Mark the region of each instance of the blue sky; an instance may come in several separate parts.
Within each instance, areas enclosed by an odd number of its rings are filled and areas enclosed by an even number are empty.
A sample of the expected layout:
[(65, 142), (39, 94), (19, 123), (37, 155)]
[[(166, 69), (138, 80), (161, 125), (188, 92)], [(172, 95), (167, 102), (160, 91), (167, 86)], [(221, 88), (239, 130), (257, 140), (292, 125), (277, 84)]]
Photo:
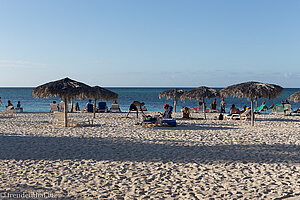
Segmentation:
[(109, 0), (103, 1), (35, 0), (18, 1), (12, 0), (0, 0), (0, 25), (1, 29), (0, 46), (0, 86), (36, 86), (46, 82), (63, 78), (67, 76), (91, 85), (110, 86), (167, 86), (171, 87), (182, 86), (201, 86), (222, 87), (241, 82), (252, 80), (278, 84), (284, 87), (300, 87), (300, 1), (278, 1), (274, 0), (258, 1), (212, 1), (188, 0), (184, 1), (166, 0)]

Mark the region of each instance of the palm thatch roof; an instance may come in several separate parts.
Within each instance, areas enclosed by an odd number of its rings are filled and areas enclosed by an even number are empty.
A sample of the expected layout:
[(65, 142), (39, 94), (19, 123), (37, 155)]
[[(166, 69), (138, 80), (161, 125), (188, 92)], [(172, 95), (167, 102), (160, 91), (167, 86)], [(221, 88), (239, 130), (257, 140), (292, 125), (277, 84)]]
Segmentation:
[(97, 100), (101, 99), (102, 100), (108, 101), (113, 100), (117, 100), (118, 98), (118, 94), (113, 92), (109, 90), (98, 86), (94, 86), (91, 91), (90, 98), (96, 99)]
[(296, 103), (299, 101), (300, 101), (300, 91), (297, 92), (288, 97), (288, 100), (293, 101)]
[(51, 82), (41, 85), (37, 87), (33, 90), (32, 95), (36, 98), (41, 98), (39, 97), (46, 98), (53, 97), (57, 96), (62, 99), (67, 98), (65, 99), (69, 100), (73, 98), (84, 99), (89, 98), (92, 88), (89, 86), (83, 83), (73, 80), (69, 78), (65, 78), (63, 79)]
[(200, 101), (201, 100), (204, 98), (214, 98), (219, 96), (219, 94), (217, 90), (203, 86), (196, 88), (184, 93), (180, 98), (181, 100), (190, 99), (190, 100), (192, 99)]
[(220, 91), (221, 96), (225, 97), (230, 96), (235, 96), (239, 98), (246, 97), (244, 98), (249, 98), (251, 99), (256, 97), (263, 98), (267, 98), (272, 99), (277, 97), (283, 90), (283, 88), (277, 85), (264, 83), (256, 82), (244, 82), (246, 83), (242, 83), (234, 85), (229, 86), (221, 90)]
[(166, 90), (160, 93), (158, 94), (160, 95), (158, 95), (160, 99), (164, 97), (168, 100), (168, 99), (179, 98), (185, 91), (181, 89), (177, 89), (176, 88), (172, 89)]

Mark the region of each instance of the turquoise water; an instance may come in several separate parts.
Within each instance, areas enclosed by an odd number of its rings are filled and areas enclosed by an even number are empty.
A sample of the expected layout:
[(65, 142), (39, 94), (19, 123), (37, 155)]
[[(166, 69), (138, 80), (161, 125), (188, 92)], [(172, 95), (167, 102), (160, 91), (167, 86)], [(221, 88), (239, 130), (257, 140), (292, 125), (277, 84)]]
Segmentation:
[[(148, 110), (153, 111), (157, 111), (162, 110), (162, 106), (166, 103), (173, 104), (173, 100), (159, 99), (158, 96), (159, 93), (170, 88), (107, 88), (119, 94), (118, 104), (119, 103), (122, 111), (129, 110), (129, 105), (135, 100), (139, 101), (144, 102)], [(0, 88), (0, 96), (2, 97), (2, 101), (6, 106), (8, 100), (12, 100), (11, 101), (15, 107), (20, 100), (24, 111), (30, 112), (49, 111), (50, 107), (50, 103), (55, 100), (55, 101), (60, 102), (60, 99), (56, 98), (36, 99), (32, 97), (32, 92), (33, 88)], [(285, 100), (292, 94), (300, 90), (299, 88), (286, 88), (281, 94), (280, 96), (273, 100), (263, 99), (258, 100), (259, 106), (262, 101), (266, 101), (267, 106), (268, 105), (280, 103), (281, 100)], [(250, 101), (245, 98), (240, 99), (231, 97), (225, 99), (227, 106), (226, 110), (228, 111), (231, 105), (234, 104), (241, 109), (245, 105), (250, 105)], [(180, 110), (184, 106), (192, 107), (192, 106), (196, 107), (199, 102), (187, 100), (184, 102), (179, 101), (177, 105), (178, 105), (177, 110)], [(88, 100), (75, 100), (75, 102), (79, 102), (80, 108), (83, 109)], [(300, 102), (298, 103), (291, 102), (292, 107), (296, 108), (300, 107)], [(206, 99), (207, 105), (212, 103), (213, 99)], [(188, 91), (193, 88), (181, 88)], [(220, 104), (220, 100), (221, 99), (217, 98), (218, 105)], [(0, 109), (3, 110), (4, 106), (1, 105)], [(107, 102), (110, 108), (111, 102)], [(221, 89), (220, 87), (215, 89)]]

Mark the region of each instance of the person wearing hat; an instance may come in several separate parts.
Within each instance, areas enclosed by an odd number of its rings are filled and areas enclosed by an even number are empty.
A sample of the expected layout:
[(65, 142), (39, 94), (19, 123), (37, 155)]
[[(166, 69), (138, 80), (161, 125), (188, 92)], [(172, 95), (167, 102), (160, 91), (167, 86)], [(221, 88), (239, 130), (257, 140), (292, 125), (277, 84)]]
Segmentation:
[(143, 103), (145, 102), (134, 101), (130, 106), (129, 110), (126, 116), (127, 119), (129, 114), (131, 111), (136, 111), (137, 115), (137, 119), (138, 117), (138, 108), (136, 107), (139, 107), (141, 112), (142, 112), (143, 115), (145, 115), (143, 112), (142, 106), (146, 105)]

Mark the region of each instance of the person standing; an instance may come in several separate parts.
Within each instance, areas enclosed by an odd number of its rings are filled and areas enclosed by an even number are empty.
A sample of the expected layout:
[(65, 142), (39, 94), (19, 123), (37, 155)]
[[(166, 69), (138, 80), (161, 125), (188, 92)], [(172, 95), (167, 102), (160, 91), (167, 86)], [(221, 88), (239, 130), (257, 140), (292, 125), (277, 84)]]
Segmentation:
[(138, 117), (138, 108), (136, 107), (139, 107), (141, 112), (142, 112), (143, 115), (145, 115), (143, 111), (142, 106), (146, 105), (144, 103), (143, 101), (142, 103), (138, 101), (134, 101), (130, 106), (129, 110), (126, 116), (127, 119), (129, 114), (131, 111), (136, 111), (137, 115), (137, 119)]
[(80, 111), (79, 103), (77, 102), (75, 106), (75, 111)]
[(223, 97), (220, 104), (221, 111), (220, 109), (221, 113), (225, 113), (226, 102), (225, 101)]
[(3, 102), (1, 100), (1, 96), (0, 98), (0, 102), (2, 105), (3, 106), (4, 106)]

